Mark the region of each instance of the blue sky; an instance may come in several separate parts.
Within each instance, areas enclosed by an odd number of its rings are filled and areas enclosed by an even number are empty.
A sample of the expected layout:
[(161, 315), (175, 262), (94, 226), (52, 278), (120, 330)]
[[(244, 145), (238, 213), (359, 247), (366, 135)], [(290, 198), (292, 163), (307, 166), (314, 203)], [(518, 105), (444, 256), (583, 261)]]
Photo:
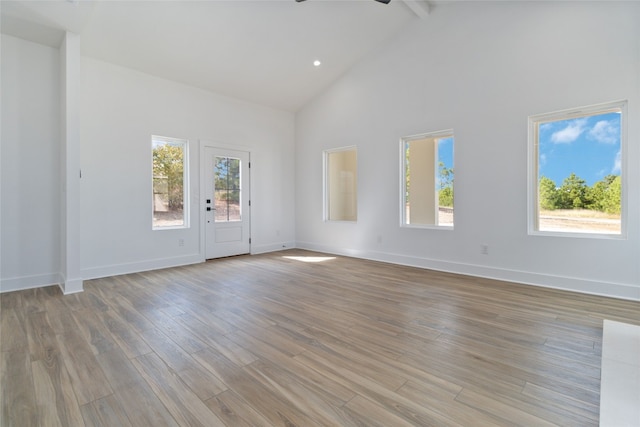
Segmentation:
[(447, 168), (452, 169), (453, 167), (453, 153), (454, 137), (450, 137), (446, 138), (438, 139), (438, 160), (443, 162)]
[(585, 181), (589, 187), (607, 175), (620, 175), (620, 155), (621, 151), (620, 130), (620, 113), (609, 113), (573, 119), (548, 122), (539, 125), (539, 177), (545, 176), (553, 180), (559, 188), (562, 184), (563, 180), (573, 172)]

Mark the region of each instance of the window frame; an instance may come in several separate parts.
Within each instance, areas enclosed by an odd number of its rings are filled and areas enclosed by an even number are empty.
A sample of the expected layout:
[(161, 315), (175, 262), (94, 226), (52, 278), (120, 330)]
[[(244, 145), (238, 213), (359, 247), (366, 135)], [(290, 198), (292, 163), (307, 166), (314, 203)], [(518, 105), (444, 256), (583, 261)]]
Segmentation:
[[(358, 216), (358, 167), (357, 158), (358, 160), (357, 146), (353, 145), (331, 149), (323, 150), (323, 220), (326, 222), (339, 222), (356, 223)], [(355, 219), (332, 219), (331, 214), (330, 197), (331, 199), (330, 188), (330, 174), (328, 169), (330, 165), (329, 158), (334, 153), (353, 151), (355, 154), (356, 161), (354, 174), (355, 180), (354, 203), (355, 201)]]
[[(527, 193), (527, 221), (528, 235), (539, 236), (599, 239), (627, 239), (627, 231), (628, 182), (627, 161), (627, 99), (609, 102), (533, 115), (528, 117), (528, 134)], [(539, 230), (539, 150), (538, 131), (540, 124), (557, 121), (577, 119), (605, 114), (620, 112), (620, 173), (621, 191), (620, 222), (620, 233), (606, 233)]]
[[(151, 135), (151, 185), (152, 189), (151, 194), (151, 215), (152, 231), (186, 229), (190, 228), (190, 204), (189, 159), (189, 142), (187, 139), (161, 136), (157, 135)], [(159, 226), (154, 224), (154, 204), (155, 202), (153, 164), (153, 151), (155, 143), (167, 144), (177, 146), (182, 146), (183, 158), (183, 175), (182, 179), (183, 193), (183, 223), (180, 225), (173, 225)]]
[[(453, 148), (454, 158), (453, 167), (455, 171), (455, 134), (453, 129), (446, 129), (442, 130), (429, 132), (407, 136), (400, 138), (399, 143), (400, 174), (399, 184), (400, 183), (399, 201), (400, 209), (400, 228), (428, 229), (433, 229), (449, 231), (453, 231), (455, 227), (455, 183), (454, 186), (454, 221), (452, 225), (437, 224), (438, 218), (436, 215), (436, 223), (432, 224), (412, 223), (407, 223), (407, 209), (406, 196), (407, 192), (406, 183), (406, 156), (405, 145), (409, 142), (417, 140), (432, 138), (435, 139), (445, 139), (449, 137), (453, 138)], [(437, 167), (438, 156), (436, 155), (434, 159), (433, 172), (436, 184), (437, 182), (438, 165)], [(435, 202), (438, 203), (438, 194), (436, 190), (436, 198)]]

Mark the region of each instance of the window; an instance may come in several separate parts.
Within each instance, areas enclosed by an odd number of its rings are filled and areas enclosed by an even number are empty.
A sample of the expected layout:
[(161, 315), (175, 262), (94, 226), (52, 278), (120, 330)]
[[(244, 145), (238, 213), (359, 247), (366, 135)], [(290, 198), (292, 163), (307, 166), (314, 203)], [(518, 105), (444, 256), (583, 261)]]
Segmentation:
[(402, 226), (429, 227), (433, 226), (446, 227), (454, 227), (454, 175), (453, 156), (454, 136), (452, 130), (442, 131), (406, 137), (401, 140), (401, 198)]
[(240, 159), (236, 158), (215, 156), (214, 176), (215, 212), (215, 222), (232, 222), (241, 220), (241, 192)]
[(626, 101), (533, 116), (529, 118), (529, 143), (530, 147), (529, 226), (530, 233), (588, 235), (622, 235), (625, 199), (624, 172), (624, 124), (626, 112)]
[(187, 172), (187, 152), (188, 144), (186, 140), (156, 136), (152, 136), (153, 182), (153, 217), (152, 225), (153, 229), (180, 228), (188, 227), (187, 202), (188, 187)]
[(333, 150), (324, 151), (325, 181), (325, 219), (331, 221), (357, 221), (357, 152), (355, 146)]

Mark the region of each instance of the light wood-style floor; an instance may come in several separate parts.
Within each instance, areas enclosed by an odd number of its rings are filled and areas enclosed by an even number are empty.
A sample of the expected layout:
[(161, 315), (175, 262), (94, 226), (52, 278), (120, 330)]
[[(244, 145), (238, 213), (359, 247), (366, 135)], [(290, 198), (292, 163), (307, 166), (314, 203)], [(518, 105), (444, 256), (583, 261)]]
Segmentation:
[(56, 287), (1, 294), (1, 324), (2, 426), (305, 426), (440, 426), (543, 425), (581, 426), (598, 425), (602, 331), (603, 318), (640, 325), (640, 303), (577, 294), (341, 257), (320, 262), (305, 262), (324, 255), (294, 250), (283, 252), (218, 260), (197, 265), (88, 281), (84, 293), (64, 297)]

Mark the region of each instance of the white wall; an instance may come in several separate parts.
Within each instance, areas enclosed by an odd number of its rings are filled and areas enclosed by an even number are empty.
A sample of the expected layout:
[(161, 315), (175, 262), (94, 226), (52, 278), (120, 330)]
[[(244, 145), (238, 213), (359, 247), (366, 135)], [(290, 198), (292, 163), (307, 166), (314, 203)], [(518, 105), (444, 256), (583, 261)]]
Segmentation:
[[(640, 300), (640, 202), (640, 4), (627, 2), (497, 3), (456, 2), (435, 7), (430, 17), (416, 23), (357, 66), (296, 116), (296, 232), (297, 246), (431, 268)], [(627, 240), (529, 236), (527, 232), (527, 116), (621, 99), (629, 99), (627, 171), (629, 194)], [(455, 131), (455, 230), (400, 229), (398, 138), (450, 128)], [(354, 144), (358, 147), (359, 178), (358, 223), (328, 223), (322, 221), (322, 150)], [(489, 245), (489, 255), (480, 254), (481, 244)]]
[(58, 50), (2, 34), (1, 39), (1, 103), (2, 107), (1, 128), (1, 224), (0, 240), (1, 244), (0, 291), (5, 291), (46, 285), (59, 282), (60, 216), (60, 170), (58, 161), (60, 142), (60, 122), (59, 63)]
[[(89, 278), (201, 261), (201, 224), (199, 192), (199, 147), (201, 142), (251, 151), (252, 235), (252, 253), (267, 251), (294, 245), (294, 115), (226, 98), (212, 93), (85, 57), (82, 64), (80, 135), (82, 172), (81, 189), (81, 258), (83, 278)], [(151, 227), (151, 134), (188, 139), (190, 144), (191, 217), (189, 229), (153, 231)], [(178, 239), (184, 239), (184, 246), (178, 246)]]

